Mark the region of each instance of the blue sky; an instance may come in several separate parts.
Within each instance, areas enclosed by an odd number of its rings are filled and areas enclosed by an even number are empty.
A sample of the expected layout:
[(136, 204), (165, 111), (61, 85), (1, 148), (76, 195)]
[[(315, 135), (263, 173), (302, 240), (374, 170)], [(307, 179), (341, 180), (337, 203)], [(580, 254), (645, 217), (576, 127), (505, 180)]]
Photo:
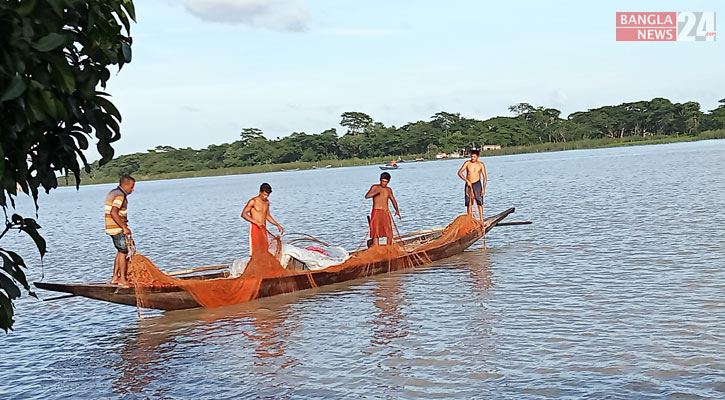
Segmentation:
[(122, 138), (116, 145), (117, 155), (143, 151), (161, 145), (198, 148), (235, 141), (244, 127), (258, 127), (271, 139), (295, 132), (318, 133), (334, 126), (341, 135), (340, 114), (345, 111), (361, 111), (386, 124), (399, 126), (410, 121), (425, 120), (438, 111), (460, 112), (463, 116), (481, 119), (508, 114), (507, 106), (520, 102), (559, 108), (564, 116), (572, 112), (605, 105), (664, 96), (674, 101), (699, 101), (705, 111), (714, 108), (725, 93), (723, 38), (715, 42), (615, 42), (615, 12), (620, 11), (715, 11), (718, 17), (725, 15), (725, 3), (714, 1), (649, 1), (635, 6), (631, 1), (587, 2), (456, 1), (236, 0), (136, 0), (137, 23), (132, 26), (133, 61), (111, 79), (108, 89), (123, 115)]

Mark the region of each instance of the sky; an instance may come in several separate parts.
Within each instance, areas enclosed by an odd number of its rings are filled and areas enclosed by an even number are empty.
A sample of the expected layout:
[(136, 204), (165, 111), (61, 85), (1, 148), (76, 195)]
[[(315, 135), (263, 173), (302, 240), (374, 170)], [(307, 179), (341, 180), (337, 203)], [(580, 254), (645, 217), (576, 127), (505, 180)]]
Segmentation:
[(116, 155), (141, 152), (163, 145), (198, 148), (235, 141), (244, 127), (260, 128), (270, 140), (297, 132), (314, 134), (333, 127), (342, 135), (345, 129), (339, 126), (341, 112), (361, 110), (386, 125), (400, 126), (412, 121), (427, 120), (438, 111), (459, 112), (463, 117), (482, 119), (509, 114), (507, 107), (520, 101), (560, 109), (563, 115), (605, 105), (664, 97), (676, 102), (699, 101), (704, 112), (716, 107), (719, 99), (725, 98), (725, 55), (722, 37), (713, 42), (615, 42), (616, 11), (716, 11), (716, 17), (725, 17), (725, 1), (642, 1), (635, 6), (632, 1), (585, 2), (581, 1), (452, 1), (244, 0), (136, 0), (137, 23), (131, 26), (133, 60), (112, 76), (107, 89), (123, 116), (121, 141), (115, 143)]

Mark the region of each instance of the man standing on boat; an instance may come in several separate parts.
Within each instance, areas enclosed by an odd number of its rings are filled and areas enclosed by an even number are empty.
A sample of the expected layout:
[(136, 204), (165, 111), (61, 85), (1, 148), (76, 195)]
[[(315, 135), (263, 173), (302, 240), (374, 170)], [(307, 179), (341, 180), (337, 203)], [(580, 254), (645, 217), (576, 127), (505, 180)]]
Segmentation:
[(281, 236), (284, 232), (284, 228), (271, 216), (269, 209), (269, 197), (272, 191), (271, 186), (267, 183), (263, 183), (260, 187), (259, 194), (248, 201), (241, 213), (241, 217), (250, 223), (250, 251), (252, 255), (258, 250), (269, 251), (266, 223), (268, 221), (277, 227)]
[[(482, 223), (484, 221), (483, 214), (483, 199), (487, 182), (487, 177), (485, 164), (479, 160), (479, 151), (473, 148), (470, 153), (471, 159), (464, 162), (457, 175), (466, 182), (465, 191), (465, 203), (468, 215), (472, 217), (472, 208), (474, 199), (478, 206), (479, 216)], [(466, 173), (464, 177), (464, 170)]]
[(135, 184), (135, 179), (128, 175), (121, 175), (119, 182), (119, 186), (109, 192), (105, 201), (105, 229), (107, 234), (110, 235), (117, 250), (117, 254), (114, 261), (114, 268), (111, 283), (124, 285), (128, 284), (126, 276), (128, 247), (127, 243), (130, 238), (131, 232), (128, 226), (127, 213), (127, 196), (133, 192)]
[(398, 205), (391, 188), (387, 186), (391, 178), (390, 173), (384, 172), (380, 175), (380, 184), (373, 184), (364, 197), (373, 199), (373, 209), (370, 218), (370, 236), (373, 241), (373, 245), (378, 245), (380, 237), (386, 237), (386, 245), (392, 244), (393, 239), (392, 218), (389, 211), (388, 202), (391, 201), (395, 210), (395, 215), (402, 219), (398, 209)]

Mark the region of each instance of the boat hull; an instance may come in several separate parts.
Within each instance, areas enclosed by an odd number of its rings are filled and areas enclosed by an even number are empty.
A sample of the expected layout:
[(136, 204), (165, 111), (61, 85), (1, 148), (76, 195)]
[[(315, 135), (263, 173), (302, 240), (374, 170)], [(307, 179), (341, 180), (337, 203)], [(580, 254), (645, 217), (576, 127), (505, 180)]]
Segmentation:
[[(435, 261), (459, 254), (483, 237), (483, 230), (475, 230), (460, 238), (425, 251), (425, 257), (422, 252), (406, 254), (400, 257), (367, 265), (355, 266), (336, 271), (321, 270), (307, 273), (274, 278), (262, 279), (257, 293), (252, 299), (268, 297), (367, 277), (420, 266), (429, 260)], [(107, 283), (65, 284), (34, 282), (35, 286), (41, 289), (65, 293), (120, 304), (137, 306), (137, 299), (134, 287), (121, 287)], [(165, 310), (174, 310), (201, 307), (191, 294), (178, 287), (144, 288), (144, 307)], [(507, 216), (515, 211), (513, 207), (501, 213), (486, 219), (486, 233)], [(223, 272), (192, 277), (187, 279), (211, 279), (224, 277)]]

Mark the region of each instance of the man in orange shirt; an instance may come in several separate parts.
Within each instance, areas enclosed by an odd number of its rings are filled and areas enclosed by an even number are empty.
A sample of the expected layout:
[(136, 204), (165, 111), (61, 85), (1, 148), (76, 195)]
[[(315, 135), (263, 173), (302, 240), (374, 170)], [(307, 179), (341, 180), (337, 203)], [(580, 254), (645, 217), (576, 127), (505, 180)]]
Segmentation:
[(269, 197), (272, 191), (271, 186), (267, 183), (263, 183), (260, 187), (259, 194), (248, 201), (241, 213), (241, 217), (250, 223), (250, 251), (251, 255), (260, 250), (269, 251), (266, 223), (268, 221), (276, 226), (282, 235), (284, 231), (283, 227), (271, 216), (269, 206)]
[(389, 211), (388, 202), (391, 201), (395, 210), (395, 215), (402, 218), (399, 212), (398, 205), (391, 188), (387, 186), (391, 177), (389, 173), (385, 172), (380, 175), (380, 184), (372, 185), (364, 198), (373, 198), (373, 209), (370, 218), (370, 236), (373, 241), (373, 245), (378, 245), (380, 237), (386, 237), (386, 245), (392, 244), (393, 237), (392, 218)]
[(128, 175), (122, 175), (119, 182), (119, 186), (109, 192), (105, 201), (105, 229), (107, 234), (110, 235), (117, 250), (117, 254), (114, 261), (114, 268), (111, 283), (124, 285), (128, 284), (126, 276), (128, 247), (127, 246), (127, 239), (131, 234), (128, 224), (127, 213), (127, 196), (133, 192), (135, 184), (135, 179)]

